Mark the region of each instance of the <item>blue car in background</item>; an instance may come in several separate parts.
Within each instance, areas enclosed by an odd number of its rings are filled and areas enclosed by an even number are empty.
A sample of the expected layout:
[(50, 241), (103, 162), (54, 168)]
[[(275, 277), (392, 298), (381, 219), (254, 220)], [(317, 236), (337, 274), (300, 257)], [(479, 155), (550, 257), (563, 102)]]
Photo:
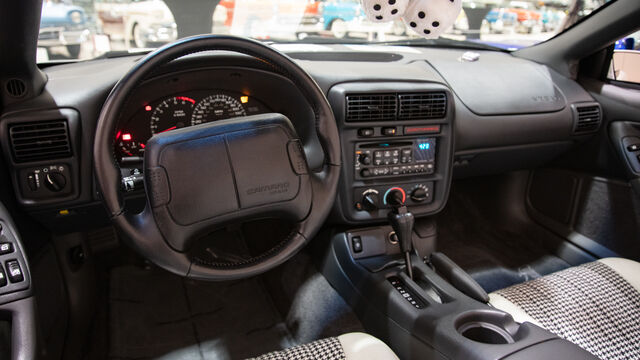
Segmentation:
[(488, 26), (491, 33), (497, 33), (514, 32), (516, 27), (518, 23), (518, 19), (517, 14), (511, 12), (504, 8), (493, 8), (485, 17), (485, 22)]
[(89, 37), (90, 33), (87, 27), (87, 21), (85, 11), (81, 7), (58, 2), (44, 1), (43, 3), (40, 28), (38, 40), (38, 47), (45, 48), (49, 51), (50, 47), (65, 46), (71, 58), (78, 58), (81, 48), (82, 43), (86, 41)]
[[(318, 33), (327, 32), (336, 38), (345, 38), (350, 32), (367, 33), (372, 34), (381, 30), (380, 25), (376, 26), (366, 19), (359, 0), (315, 0), (308, 6), (297, 33)], [(389, 25), (386, 32), (390, 32), (396, 35), (401, 35), (405, 33), (406, 28), (402, 22), (400, 21)]]

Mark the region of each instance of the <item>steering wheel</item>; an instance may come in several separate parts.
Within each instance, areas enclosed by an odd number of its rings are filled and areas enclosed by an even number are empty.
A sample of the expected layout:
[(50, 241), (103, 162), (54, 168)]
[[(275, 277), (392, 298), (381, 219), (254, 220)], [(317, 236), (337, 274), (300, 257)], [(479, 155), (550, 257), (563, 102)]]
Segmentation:
[[(232, 36), (202, 35), (183, 39), (160, 48), (140, 60), (113, 88), (101, 110), (95, 135), (94, 156), (95, 172), (104, 203), (115, 226), (134, 249), (158, 266), (182, 276), (206, 280), (224, 280), (248, 277), (264, 272), (282, 263), (298, 252), (319, 229), (327, 217), (335, 198), (340, 169), (340, 145), (334, 116), (326, 97), (315, 81), (289, 57), (270, 47), (254, 40)], [(235, 118), (180, 129), (155, 135), (147, 143), (144, 156), (144, 182), (147, 201), (143, 212), (134, 213), (125, 209), (121, 186), (121, 173), (116, 159), (113, 141), (119, 116), (136, 87), (161, 66), (186, 55), (213, 50), (231, 51), (251, 56), (270, 66), (272, 71), (289, 79), (305, 97), (313, 110), (316, 133), (324, 153), (323, 167), (315, 172), (309, 169), (301, 142), (291, 121), (285, 115), (274, 113)], [(189, 253), (189, 248), (197, 238), (225, 225), (262, 218), (279, 218), (294, 224), (291, 232), (275, 246), (262, 254), (231, 263), (207, 260)]]

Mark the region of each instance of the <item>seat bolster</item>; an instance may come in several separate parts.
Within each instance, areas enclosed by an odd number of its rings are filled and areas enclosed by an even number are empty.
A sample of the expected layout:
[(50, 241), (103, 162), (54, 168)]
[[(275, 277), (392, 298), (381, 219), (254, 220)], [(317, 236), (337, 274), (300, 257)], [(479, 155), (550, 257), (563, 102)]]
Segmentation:
[(541, 327), (543, 326), (537, 321), (525, 312), (522, 308), (508, 300), (502, 296), (496, 293), (489, 293), (489, 303), (495, 308), (506, 312), (512, 316), (515, 321), (521, 323), (525, 322), (529, 322), (538, 326)]
[(398, 358), (392, 350), (382, 341), (368, 334), (356, 332), (344, 334), (338, 337), (341, 344), (347, 360), (361, 359), (370, 360), (397, 360)]
[(606, 258), (598, 260), (598, 261), (608, 266), (621, 276), (624, 279), (637, 291), (640, 292), (640, 263), (632, 260), (621, 258)]

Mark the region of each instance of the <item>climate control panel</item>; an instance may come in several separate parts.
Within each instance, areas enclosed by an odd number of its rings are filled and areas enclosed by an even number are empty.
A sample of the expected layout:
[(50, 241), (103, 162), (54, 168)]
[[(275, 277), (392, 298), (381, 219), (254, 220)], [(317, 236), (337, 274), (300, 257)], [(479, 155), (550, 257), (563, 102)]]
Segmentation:
[(425, 182), (420, 182), (397, 185), (386, 185), (366, 187), (362, 187), (354, 189), (354, 199), (356, 199), (355, 208), (358, 211), (363, 211), (372, 212), (377, 210), (390, 208), (394, 202), (399, 201), (409, 206), (430, 204), (433, 200), (434, 184), (433, 180)]
[(356, 143), (355, 150), (354, 172), (356, 181), (357, 180), (398, 176), (408, 176), (418, 174), (433, 174), (435, 170), (436, 142), (436, 137), (425, 138), (385, 143)]

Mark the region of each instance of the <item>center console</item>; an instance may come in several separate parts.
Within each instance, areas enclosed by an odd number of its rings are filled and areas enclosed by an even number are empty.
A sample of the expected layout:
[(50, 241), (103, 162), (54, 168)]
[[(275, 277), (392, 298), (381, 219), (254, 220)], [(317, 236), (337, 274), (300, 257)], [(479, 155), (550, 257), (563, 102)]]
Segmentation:
[(411, 212), (418, 216), (433, 215), (443, 208), (448, 194), (451, 176), (453, 145), (453, 119), (454, 115), (453, 96), (447, 87), (440, 84), (417, 82), (359, 82), (339, 84), (331, 88), (328, 95), (340, 129), (343, 158), (342, 176), (338, 206), (344, 221), (351, 223), (359, 223), (385, 219), (390, 207), (388, 196), (394, 190), (402, 193)]
[[(351, 306), (358, 316), (367, 332), (385, 341), (401, 359), (497, 359), (524, 360), (545, 358), (593, 360), (597, 358), (575, 345), (531, 323), (518, 323), (508, 314), (492, 307), (484, 301), (477, 300), (469, 296), (432, 261), (430, 266), (423, 261), (425, 255), (419, 251), (411, 253), (412, 272), (407, 270), (399, 244), (387, 235), (392, 230), (390, 226), (376, 226), (326, 234), (317, 244), (329, 244), (321, 266), (323, 275)], [(426, 234), (422, 222), (432, 220), (423, 219), (416, 222), (416, 230), (412, 235), (414, 244), (433, 241), (434, 233)]]

